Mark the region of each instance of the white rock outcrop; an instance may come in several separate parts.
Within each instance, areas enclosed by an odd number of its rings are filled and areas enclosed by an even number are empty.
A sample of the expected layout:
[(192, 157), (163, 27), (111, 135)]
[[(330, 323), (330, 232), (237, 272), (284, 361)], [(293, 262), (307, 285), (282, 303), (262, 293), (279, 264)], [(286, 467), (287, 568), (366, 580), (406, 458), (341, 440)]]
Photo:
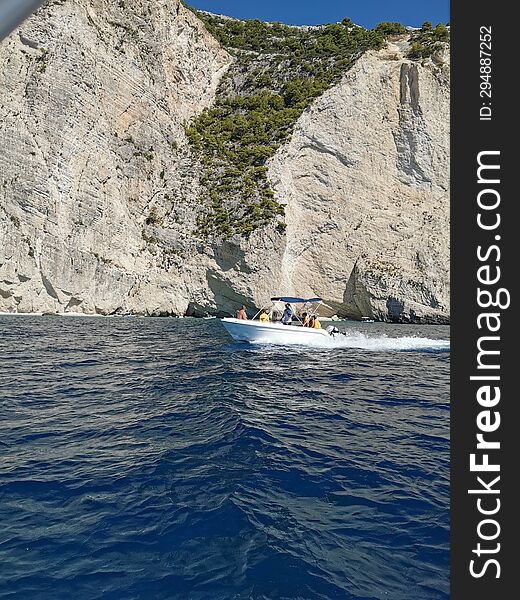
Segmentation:
[(276, 156), (270, 166), (270, 177), (277, 197), (286, 202), (287, 239), (282, 261), (281, 288), (300, 295), (321, 295), (337, 314), (351, 317), (374, 316), (384, 320), (446, 322), (449, 318), (449, 58), (446, 53), (422, 64), (407, 59), (404, 54), (407, 45), (390, 43), (384, 51), (366, 53), (346, 75), (341, 84), (328, 91), (307, 110), (298, 123), (291, 141)]
[(367, 316), (400, 321), (448, 322), (449, 313), (449, 56), (439, 55), (423, 64), (406, 59), (404, 41), (362, 56), (339, 84), (324, 94), (301, 116), (291, 139), (269, 163), (269, 177), (278, 199), (287, 204), (285, 234), (278, 233), (272, 225), (254, 232), (250, 239), (208, 243), (193, 236), (199, 184), (196, 162), (192, 160), (183, 125), (189, 118), (210, 104), (231, 59), (194, 16), (176, 0), (56, 0), (49, 3), (0, 45), (0, 312), (57, 312), (165, 314), (196, 314), (207, 311), (233, 312), (239, 303), (262, 306), (272, 294), (322, 295), (332, 312), (351, 317)]

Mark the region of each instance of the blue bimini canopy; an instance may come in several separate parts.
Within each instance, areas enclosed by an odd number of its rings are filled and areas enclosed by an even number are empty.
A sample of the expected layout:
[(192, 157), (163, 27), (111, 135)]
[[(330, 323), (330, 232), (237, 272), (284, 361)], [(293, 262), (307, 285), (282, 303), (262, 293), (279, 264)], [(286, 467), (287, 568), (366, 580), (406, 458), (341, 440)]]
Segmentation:
[(291, 297), (275, 297), (270, 299), (272, 302), (279, 301), (294, 304), (298, 304), (313, 303), (320, 302), (323, 300), (320, 298), (313, 298), (307, 299)]

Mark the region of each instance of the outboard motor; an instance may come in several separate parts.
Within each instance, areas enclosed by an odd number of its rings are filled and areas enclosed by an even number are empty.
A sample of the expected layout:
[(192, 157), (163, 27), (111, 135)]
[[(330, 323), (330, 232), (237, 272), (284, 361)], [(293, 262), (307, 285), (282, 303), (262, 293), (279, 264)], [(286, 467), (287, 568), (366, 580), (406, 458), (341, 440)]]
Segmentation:
[(340, 333), (339, 329), (337, 327), (333, 326), (328, 326), (326, 329), (327, 332), (333, 337)]

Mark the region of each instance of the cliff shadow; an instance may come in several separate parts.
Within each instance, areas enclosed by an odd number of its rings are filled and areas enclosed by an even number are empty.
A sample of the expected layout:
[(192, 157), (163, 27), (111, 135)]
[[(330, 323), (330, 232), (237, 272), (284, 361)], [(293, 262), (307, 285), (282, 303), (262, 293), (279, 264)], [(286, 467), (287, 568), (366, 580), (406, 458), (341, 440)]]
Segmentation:
[(369, 292), (360, 280), (359, 274), (358, 261), (356, 261), (346, 285), (345, 291), (343, 295), (343, 305), (338, 311), (338, 316), (359, 320), (363, 317), (367, 317), (374, 318), (369, 296)]

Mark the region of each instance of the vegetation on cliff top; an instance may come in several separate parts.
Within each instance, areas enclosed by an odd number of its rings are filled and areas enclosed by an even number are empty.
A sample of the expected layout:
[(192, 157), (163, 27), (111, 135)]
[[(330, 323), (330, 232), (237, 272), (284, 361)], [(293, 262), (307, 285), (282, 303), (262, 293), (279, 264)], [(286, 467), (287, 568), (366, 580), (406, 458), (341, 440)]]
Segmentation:
[(229, 237), (235, 234), (248, 235), (258, 228), (277, 219), (279, 231), (284, 231), (284, 206), (275, 198), (268, 181), (266, 162), (292, 133), (295, 123), (311, 102), (336, 83), (362, 53), (368, 50), (381, 48), (387, 36), (406, 33), (406, 29), (398, 23), (384, 23), (371, 30), (356, 26), (348, 18), (337, 24), (315, 27), (296, 27), (256, 20), (242, 21), (200, 12), (190, 8), (204, 23), (209, 31), (235, 59), (220, 83), (214, 106), (205, 110), (187, 125), (186, 131), (193, 150), (202, 165), (200, 212), (197, 221), (198, 233), (203, 236), (219, 235)]
[(434, 28), (430, 22), (425, 22), (421, 28), (412, 35), (410, 51), (408, 55), (410, 59), (417, 59), (426, 58), (432, 55), (437, 49), (450, 40), (450, 32), (447, 27), (440, 23)]

